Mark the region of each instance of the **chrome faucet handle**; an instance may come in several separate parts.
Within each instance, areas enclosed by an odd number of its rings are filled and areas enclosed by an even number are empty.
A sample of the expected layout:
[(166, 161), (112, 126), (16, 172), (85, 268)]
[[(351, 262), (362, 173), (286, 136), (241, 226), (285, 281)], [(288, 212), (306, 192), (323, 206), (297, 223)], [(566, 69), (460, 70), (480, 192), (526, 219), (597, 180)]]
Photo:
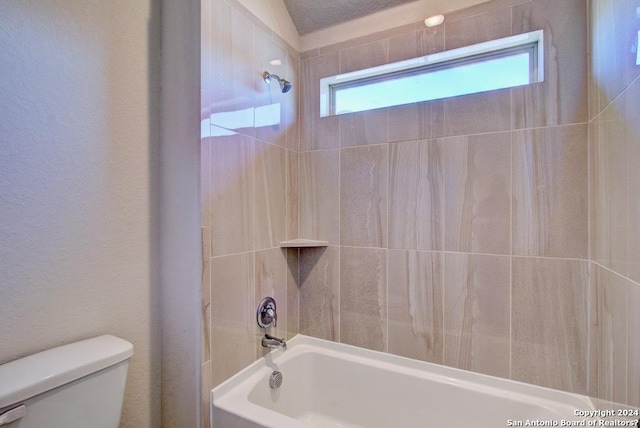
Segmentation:
[(271, 323), (275, 328), (277, 325), (277, 314), (274, 309), (273, 309), (269, 307), (266, 310), (266, 314), (264, 317), (265, 320), (267, 320), (267, 323)]
[(261, 302), (257, 309), (257, 321), (258, 325), (262, 328), (266, 328), (270, 326), (277, 327), (277, 317), (276, 304), (275, 300), (271, 297), (265, 297)]

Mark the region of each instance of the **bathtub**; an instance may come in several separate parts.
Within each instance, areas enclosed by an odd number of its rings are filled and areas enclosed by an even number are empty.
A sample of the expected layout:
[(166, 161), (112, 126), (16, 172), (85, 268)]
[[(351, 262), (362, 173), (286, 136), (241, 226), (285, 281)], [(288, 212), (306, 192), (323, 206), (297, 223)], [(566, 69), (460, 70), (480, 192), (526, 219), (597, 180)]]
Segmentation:
[[(282, 428), (321, 427), (368, 428), (459, 427), (490, 428), (514, 426), (526, 426), (527, 421), (546, 424), (539, 426), (583, 426), (594, 419), (576, 416), (595, 409), (589, 397), (549, 389), (456, 369), (304, 336), (298, 335), (288, 342), (287, 351), (274, 350), (211, 391), (211, 415), (213, 428), (244, 428), (263, 427)], [(284, 374), (281, 388), (270, 389), (269, 378), (274, 369)]]

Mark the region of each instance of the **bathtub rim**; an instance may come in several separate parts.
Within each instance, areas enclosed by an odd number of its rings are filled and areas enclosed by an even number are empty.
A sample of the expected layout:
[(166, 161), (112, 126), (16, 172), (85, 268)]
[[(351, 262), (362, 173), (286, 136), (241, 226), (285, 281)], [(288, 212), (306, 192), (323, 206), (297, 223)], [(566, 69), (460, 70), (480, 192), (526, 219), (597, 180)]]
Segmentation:
[[(214, 406), (227, 413), (244, 418), (260, 426), (266, 418), (282, 427), (307, 427), (302, 422), (249, 401), (249, 396), (255, 384), (246, 382), (263, 371), (260, 376), (267, 375), (289, 360), (306, 353), (316, 353), (363, 362), (371, 366), (398, 371), (405, 374), (420, 372), (422, 378), (447, 378), (450, 382), (462, 385), (479, 385), (489, 390), (505, 391), (510, 394), (526, 395), (538, 400), (545, 400), (559, 402), (579, 410), (596, 410), (593, 400), (588, 396), (554, 389), (518, 381), (470, 371), (382, 352), (299, 334), (287, 342), (287, 351), (274, 349), (210, 391), (210, 408), (213, 423)], [(239, 406), (240, 398), (244, 398), (244, 402)]]

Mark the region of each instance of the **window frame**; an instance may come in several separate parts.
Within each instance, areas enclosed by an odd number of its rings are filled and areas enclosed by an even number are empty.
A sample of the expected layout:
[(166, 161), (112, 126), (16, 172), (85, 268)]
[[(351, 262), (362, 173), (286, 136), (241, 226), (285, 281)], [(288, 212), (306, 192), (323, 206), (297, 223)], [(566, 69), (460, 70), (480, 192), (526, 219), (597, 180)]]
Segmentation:
[[(320, 117), (350, 113), (348, 112), (337, 113), (335, 107), (335, 93), (341, 89), (367, 85), (379, 81), (393, 80), (402, 77), (444, 70), (466, 64), (471, 64), (527, 52), (530, 56), (530, 63), (529, 78), (530, 84), (544, 82), (544, 40), (543, 29), (489, 41), (407, 60), (328, 77), (320, 79)], [(426, 101), (439, 98), (427, 98)], [(409, 101), (405, 105), (415, 101)], [(469, 93), (478, 93), (483, 91)]]

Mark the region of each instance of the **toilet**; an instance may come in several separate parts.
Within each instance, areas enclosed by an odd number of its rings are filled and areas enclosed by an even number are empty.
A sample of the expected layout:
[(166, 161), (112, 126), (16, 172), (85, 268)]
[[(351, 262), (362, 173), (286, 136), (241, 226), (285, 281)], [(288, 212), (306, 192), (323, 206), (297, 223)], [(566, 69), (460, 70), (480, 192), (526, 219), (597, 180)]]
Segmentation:
[(133, 347), (131, 343), (111, 335), (104, 335), (51, 349), (0, 365), (0, 428), (117, 428), (119, 425), (124, 395), (129, 358), (133, 355)]

